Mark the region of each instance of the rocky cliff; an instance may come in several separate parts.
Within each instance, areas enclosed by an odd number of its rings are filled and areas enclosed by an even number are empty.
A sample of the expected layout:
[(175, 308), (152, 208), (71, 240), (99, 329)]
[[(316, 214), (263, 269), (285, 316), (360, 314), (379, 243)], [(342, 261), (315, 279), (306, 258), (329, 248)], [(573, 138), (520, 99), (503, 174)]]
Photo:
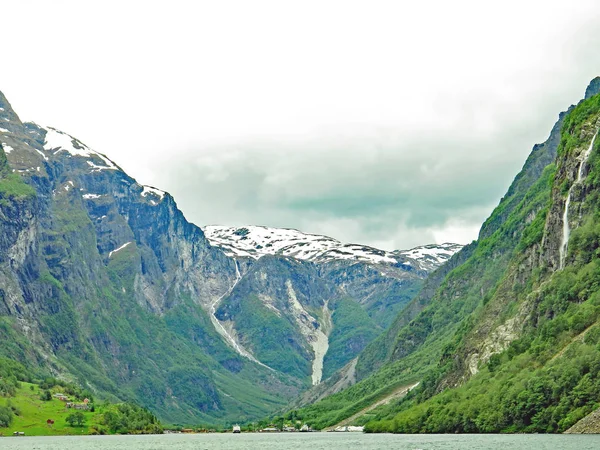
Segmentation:
[(89, 387), (100, 397), (138, 401), (168, 422), (208, 422), (253, 419), (281, 407), (292, 397), (329, 376), (353, 358), (387, 326), (395, 313), (411, 299), (431, 270), (443, 263), (460, 246), (424, 247), (407, 252), (385, 252), (360, 245), (344, 246), (336, 241), (312, 259), (300, 257), (300, 252), (262, 252), (258, 258), (256, 245), (244, 254), (207, 237), (201, 229), (186, 220), (172, 196), (154, 187), (140, 185), (109, 158), (60, 130), (22, 122), (4, 96), (0, 94), (0, 317), (0, 354), (22, 362), (43, 376), (51, 374)]
[(203, 228), (210, 242), (241, 262), (244, 274), (229, 295), (220, 302), (215, 317), (227, 325), (241, 345), (265, 365), (301, 378), (310, 375), (312, 384), (316, 384), (346, 364), (391, 323), (392, 319), (418, 291), (429, 272), (440, 266), (463, 246), (456, 244), (430, 245), (404, 251), (387, 252), (370, 247), (353, 244), (345, 245), (329, 237), (303, 233), (297, 230), (251, 226), (241, 227), (208, 226)]
[(171, 195), (137, 183), (113, 162), (62, 131), (21, 122), (4, 97), (0, 95), (0, 138), (4, 168), (0, 205), (2, 233), (0, 271), (1, 352), (47, 373), (77, 380), (105, 396), (137, 400), (170, 421), (208, 420), (256, 416), (283, 404), (302, 384), (242, 357), (223, 340), (210, 321), (209, 306), (229, 291), (236, 281), (236, 262), (208, 243), (200, 229), (186, 221)]

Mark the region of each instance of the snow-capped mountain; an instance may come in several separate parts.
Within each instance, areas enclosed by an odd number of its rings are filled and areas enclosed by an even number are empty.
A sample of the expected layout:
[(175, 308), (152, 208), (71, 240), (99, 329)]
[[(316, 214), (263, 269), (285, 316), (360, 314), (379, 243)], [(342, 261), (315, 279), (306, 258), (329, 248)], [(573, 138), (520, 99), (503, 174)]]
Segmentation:
[(432, 270), (445, 262), (455, 253), (462, 248), (462, 245), (451, 243), (425, 245), (408, 250), (398, 250), (390, 252), (359, 244), (345, 244), (335, 239), (326, 236), (304, 233), (298, 230), (257, 226), (232, 227), (211, 225), (203, 227), (203, 231), (211, 244), (224, 250), (228, 256), (258, 258), (267, 255), (274, 255), (292, 257), (297, 259), (318, 262), (326, 262), (336, 260), (344, 260), (359, 261), (374, 264), (402, 265), (415, 266), (424, 270)]

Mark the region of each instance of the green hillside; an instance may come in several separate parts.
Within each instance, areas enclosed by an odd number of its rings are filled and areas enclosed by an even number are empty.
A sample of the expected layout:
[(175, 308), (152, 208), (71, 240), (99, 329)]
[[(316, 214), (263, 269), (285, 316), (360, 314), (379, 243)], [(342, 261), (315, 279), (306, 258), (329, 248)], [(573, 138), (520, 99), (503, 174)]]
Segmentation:
[(34, 374), (17, 362), (2, 358), (0, 362), (0, 435), (8, 436), (16, 432), (23, 433), (27, 436), (50, 435), (115, 434), (135, 434), (162, 433), (162, 426), (153, 414), (137, 405), (124, 403), (116, 404), (103, 401), (95, 401), (91, 393), (73, 384), (47, 377), (42, 380), (37, 380)]
[[(393, 401), (356, 420), (370, 431), (413, 432), (557, 432), (564, 431), (600, 404), (600, 390), (597, 319), (600, 311), (600, 140), (596, 141), (589, 158), (582, 168), (582, 181), (577, 182), (580, 163), (600, 125), (600, 95), (591, 96), (561, 116), (547, 141), (536, 146), (506, 195), (482, 227), (478, 241), (457, 254), (448, 266), (438, 270), (444, 276), (433, 275), (435, 287), (423, 292), (400, 314), (387, 332), (368, 346), (360, 356), (357, 366), (358, 384), (297, 412), (300, 417), (318, 427), (334, 425), (393, 391), (395, 386), (420, 381), (420, 385), (403, 399)], [(569, 223), (572, 231), (565, 260), (565, 268), (561, 270), (560, 251), (562, 244), (565, 200), (571, 192)]]
[[(563, 125), (556, 164), (549, 165), (525, 198), (523, 208), (538, 203), (536, 215), (524, 229), (507, 265), (506, 274), (488, 299), (484, 298), (472, 315), (462, 321), (466, 329), (462, 336), (455, 334), (453, 346), (441, 358), (437, 368), (420, 390), (396, 407), (383, 411), (367, 428), (372, 431), (417, 432), (563, 432), (599, 406), (600, 398), (600, 356), (598, 319), (600, 314), (600, 157), (600, 141), (596, 141), (585, 167), (588, 172), (573, 196), (570, 211), (578, 213), (573, 220), (576, 227), (570, 236), (565, 268), (561, 269), (556, 253), (556, 239), (562, 237), (562, 226), (555, 226), (562, 218), (565, 198), (575, 179), (583, 153), (590, 145), (600, 122), (600, 96), (596, 95), (579, 104), (566, 118)], [(493, 345), (493, 333), (504, 326), (506, 345), (491, 349), (487, 358), (480, 358), (476, 376), (465, 366), (481, 346), (477, 341), (488, 339)], [(518, 208), (508, 215), (507, 223), (527, 223)], [(493, 234), (489, 246), (497, 246), (503, 235)], [(458, 385), (459, 389), (443, 389)]]

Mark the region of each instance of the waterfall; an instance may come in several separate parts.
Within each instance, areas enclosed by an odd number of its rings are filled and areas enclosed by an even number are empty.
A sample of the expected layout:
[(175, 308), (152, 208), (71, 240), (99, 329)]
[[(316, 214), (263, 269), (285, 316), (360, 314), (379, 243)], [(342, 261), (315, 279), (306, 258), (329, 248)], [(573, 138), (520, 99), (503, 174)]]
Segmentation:
[(569, 192), (565, 202), (565, 207), (563, 215), (563, 228), (562, 239), (561, 244), (559, 250), (559, 258), (560, 262), (559, 265), (559, 269), (563, 269), (567, 251), (568, 242), (570, 234), (570, 231), (568, 219), (568, 212), (570, 204), (571, 198), (571, 192), (575, 183), (574, 183), (569, 190)]
[(563, 269), (566, 257), (567, 256), (568, 242), (570, 234), (569, 219), (568, 214), (571, 201), (572, 192), (575, 186), (580, 183), (583, 177), (583, 168), (592, 151), (595, 140), (598, 133), (597, 131), (592, 140), (588, 149), (582, 154), (576, 181), (570, 187), (565, 203), (565, 207), (563, 215), (563, 228), (562, 239), (559, 251), (559, 269)]

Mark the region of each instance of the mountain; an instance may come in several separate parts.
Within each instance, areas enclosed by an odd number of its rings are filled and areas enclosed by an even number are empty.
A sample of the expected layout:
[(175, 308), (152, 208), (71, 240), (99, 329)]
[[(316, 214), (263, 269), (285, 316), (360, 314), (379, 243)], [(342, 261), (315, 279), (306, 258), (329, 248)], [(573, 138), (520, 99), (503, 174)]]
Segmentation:
[[(390, 324), (393, 318), (419, 290), (423, 281), (430, 272), (441, 265), (462, 246), (455, 244), (428, 245), (409, 250), (389, 252), (362, 245), (344, 244), (330, 237), (303, 233), (297, 230), (252, 226), (237, 227), (207, 226), (202, 228), (208, 240), (231, 257), (253, 261), (252, 267), (216, 312), (218, 319), (235, 325), (236, 334), (243, 345), (253, 349), (258, 359), (273, 368), (302, 377), (310, 374), (314, 384), (331, 375), (349, 361)], [(314, 364), (321, 365), (318, 358), (313, 358), (312, 354), (318, 354), (323, 358), (321, 376), (316, 376)], [(269, 332), (256, 333), (264, 321), (270, 321)], [(295, 297), (307, 310), (301, 310), (295, 303)], [(322, 325), (324, 335), (312, 323)]]
[[(300, 393), (323, 380), (350, 361), (385, 329), (397, 313), (412, 299), (430, 272), (460, 247), (452, 244), (403, 252), (385, 252), (358, 245), (346, 246), (328, 238), (331, 245), (312, 258), (301, 258), (298, 251), (273, 253), (236, 245), (207, 239), (202, 229), (188, 222), (169, 193), (138, 183), (109, 158), (60, 130), (22, 122), (4, 96), (0, 95), (0, 356), (19, 361), (41, 378), (51, 376), (83, 386), (99, 398), (136, 402), (149, 408), (167, 423), (224, 423), (251, 420), (281, 408)], [(282, 243), (284, 231), (272, 229)], [(249, 233), (261, 228), (247, 227)]]
[(210, 322), (208, 306), (227, 292), (236, 280), (236, 262), (208, 243), (200, 229), (186, 221), (170, 195), (137, 183), (108, 158), (61, 131), (21, 122), (4, 97), (0, 95), (1, 147), (5, 174), (1, 182), (0, 221), (3, 236), (0, 245), (0, 349), (4, 355), (53, 375), (78, 382), (104, 397), (138, 401), (169, 421), (211, 420), (253, 416), (283, 405), (300, 387), (300, 383), (243, 359), (223, 341)]
[[(600, 232), (597, 225), (600, 213), (600, 140), (596, 138), (600, 124), (600, 77), (589, 84), (584, 100), (561, 113), (546, 142), (535, 146), (522, 169), (499, 204), (482, 226), (477, 241), (465, 247), (429, 277), (423, 289), (397, 317), (387, 331), (365, 348), (355, 365), (355, 385), (296, 412), (298, 416), (321, 427), (335, 424), (353, 415), (355, 423), (367, 423), (367, 431), (418, 432), (560, 432), (568, 429), (596, 408), (600, 400), (599, 306)], [(402, 399), (391, 395), (403, 386), (417, 385)], [(381, 401), (381, 406), (361, 415), (371, 405)]]
[(409, 266), (417, 270), (431, 271), (445, 262), (455, 253), (462, 248), (462, 245), (450, 243), (425, 245), (408, 250), (397, 250), (393, 252), (389, 252), (371, 247), (357, 244), (343, 244), (337, 240), (326, 236), (309, 234), (293, 229), (275, 228), (260, 226), (229, 227), (212, 225), (203, 227), (206, 238), (215, 246), (222, 248), (231, 257), (250, 257), (256, 259), (266, 255), (285, 256), (307, 261), (322, 263), (345, 260), (377, 264), (400, 265)]
[(388, 252), (360, 245), (344, 245), (332, 238), (304, 233), (296, 230), (252, 226), (240, 227), (207, 226), (203, 228), (208, 240), (244, 266), (244, 274), (215, 311), (215, 317), (232, 330), (241, 347), (252, 349), (253, 357), (269, 367), (302, 378), (310, 376), (313, 386), (331, 375), (351, 360), (388, 325), (397, 311), (401, 310), (418, 290), (431, 269), (437, 267), (462, 246), (455, 244), (433, 245), (406, 251)]

